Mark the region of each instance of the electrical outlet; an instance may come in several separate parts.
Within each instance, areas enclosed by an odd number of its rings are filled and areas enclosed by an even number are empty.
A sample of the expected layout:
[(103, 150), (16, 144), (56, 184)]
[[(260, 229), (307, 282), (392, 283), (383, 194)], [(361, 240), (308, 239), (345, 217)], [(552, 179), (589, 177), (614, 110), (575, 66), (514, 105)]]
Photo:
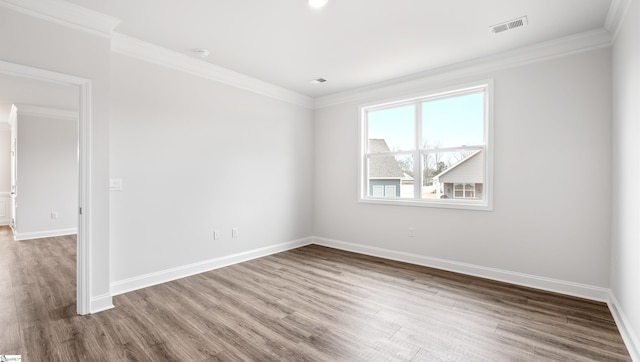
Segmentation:
[(221, 236), (220, 231), (218, 230), (214, 230), (214, 232), (213, 236), (214, 240), (219, 240)]
[(122, 179), (110, 179), (109, 182), (109, 190), (112, 191), (122, 191)]
[(238, 236), (238, 228), (236, 227), (234, 228), (232, 228), (232, 238), (237, 238)]
[(58, 219), (58, 213), (56, 212), (51, 212), (51, 219), (53, 220)]
[(413, 227), (409, 227), (409, 237), (415, 237), (415, 229)]

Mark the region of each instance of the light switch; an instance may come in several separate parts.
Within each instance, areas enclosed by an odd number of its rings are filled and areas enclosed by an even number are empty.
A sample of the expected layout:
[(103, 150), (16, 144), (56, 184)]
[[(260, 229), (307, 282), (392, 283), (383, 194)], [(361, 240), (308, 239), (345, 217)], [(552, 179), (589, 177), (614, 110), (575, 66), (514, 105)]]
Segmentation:
[(110, 179), (109, 184), (109, 190), (112, 191), (121, 191), (122, 189), (122, 179)]

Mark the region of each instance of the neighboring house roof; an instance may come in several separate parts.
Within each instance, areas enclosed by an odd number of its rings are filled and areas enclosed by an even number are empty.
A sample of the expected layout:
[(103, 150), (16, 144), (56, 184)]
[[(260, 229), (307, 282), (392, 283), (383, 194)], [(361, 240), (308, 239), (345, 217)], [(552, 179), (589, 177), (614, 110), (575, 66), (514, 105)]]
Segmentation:
[(484, 180), (483, 175), (483, 157), (477, 157), (481, 154), (482, 150), (478, 150), (471, 154), (434, 177), (434, 180), (441, 183), (483, 183)]
[[(371, 157), (369, 161), (369, 178), (378, 179), (401, 179), (405, 177), (405, 174), (394, 157), (390, 156), (391, 157)], [(369, 139), (369, 153), (389, 152), (390, 150), (385, 140), (383, 139)]]

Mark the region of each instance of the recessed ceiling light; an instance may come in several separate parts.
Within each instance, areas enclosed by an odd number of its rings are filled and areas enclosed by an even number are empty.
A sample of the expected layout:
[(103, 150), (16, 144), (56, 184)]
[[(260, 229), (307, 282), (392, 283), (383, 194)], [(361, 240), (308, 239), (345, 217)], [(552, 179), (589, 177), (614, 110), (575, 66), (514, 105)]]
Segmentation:
[(326, 5), (328, 1), (329, 0), (308, 0), (309, 5), (312, 7), (316, 8), (320, 8)]
[(315, 84), (320, 84), (326, 82), (327, 80), (323, 78), (316, 78), (318, 79), (314, 79), (310, 81), (310, 83)]

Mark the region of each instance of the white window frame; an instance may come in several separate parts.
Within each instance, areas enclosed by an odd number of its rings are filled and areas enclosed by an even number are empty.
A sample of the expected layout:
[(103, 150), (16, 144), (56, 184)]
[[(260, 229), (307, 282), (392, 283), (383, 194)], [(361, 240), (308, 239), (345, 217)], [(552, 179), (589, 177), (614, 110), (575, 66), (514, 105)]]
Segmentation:
[[(427, 91), (414, 95), (359, 106), (359, 151), (358, 202), (364, 203), (443, 208), (488, 211), (493, 211), (493, 80), (489, 79), (446, 88)], [(368, 135), (367, 118), (367, 112), (400, 106), (414, 103), (418, 105), (426, 101), (451, 97), (478, 92), (485, 91), (485, 100), (484, 145), (480, 147), (458, 147), (454, 149), (482, 150), (484, 159), (484, 177), (482, 199), (478, 200), (464, 198), (432, 199), (421, 198), (422, 186), (423, 162), (418, 162), (418, 170), (414, 170), (414, 175), (419, 175), (414, 184), (414, 198), (381, 198), (368, 195), (369, 185), (367, 162)], [(389, 152), (388, 155), (394, 156), (404, 154), (413, 154), (415, 160), (420, 160), (425, 150), (418, 148), (413, 150), (398, 152)], [(420, 144), (419, 140), (422, 136), (420, 111), (419, 105), (416, 113), (416, 145)], [(449, 148), (442, 148), (437, 151), (444, 152), (454, 150)]]

